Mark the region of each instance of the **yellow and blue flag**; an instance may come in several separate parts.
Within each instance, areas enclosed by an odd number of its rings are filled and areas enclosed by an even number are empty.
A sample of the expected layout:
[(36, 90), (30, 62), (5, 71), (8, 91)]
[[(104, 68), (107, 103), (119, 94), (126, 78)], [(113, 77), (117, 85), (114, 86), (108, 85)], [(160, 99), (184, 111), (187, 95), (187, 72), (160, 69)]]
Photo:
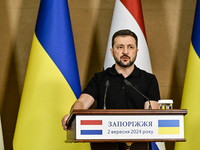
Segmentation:
[(0, 150), (4, 150), (4, 143), (2, 130), (1, 117), (0, 118)]
[(188, 113), (185, 117), (185, 137), (187, 141), (185, 142), (180, 142), (175, 144), (175, 150), (183, 150), (194, 149), (198, 149), (199, 145), (200, 137), (200, 132), (199, 128), (200, 120), (200, 114), (199, 110), (200, 98), (200, 1), (198, 0), (197, 0), (196, 5), (196, 9), (194, 21), (193, 28), (192, 36), (190, 46), (188, 58), (187, 68), (186, 71), (185, 80), (182, 98), (181, 107), (183, 109), (187, 109)]
[(180, 125), (179, 120), (158, 120), (158, 134), (180, 134)]
[(63, 116), (69, 112), (72, 105), (79, 96), (81, 92), (81, 88), (80, 84), (77, 64), (74, 44), (69, 11), (67, 0), (41, 0), (36, 26), (31, 49), (27, 71), (22, 95), (13, 142), (13, 150), (64, 150), (68, 149), (73, 150), (77, 149), (82, 150), (90, 149), (90, 144), (79, 144), (65, 143), (66, 137), (66, 132), (62, 129), (61, 120)]

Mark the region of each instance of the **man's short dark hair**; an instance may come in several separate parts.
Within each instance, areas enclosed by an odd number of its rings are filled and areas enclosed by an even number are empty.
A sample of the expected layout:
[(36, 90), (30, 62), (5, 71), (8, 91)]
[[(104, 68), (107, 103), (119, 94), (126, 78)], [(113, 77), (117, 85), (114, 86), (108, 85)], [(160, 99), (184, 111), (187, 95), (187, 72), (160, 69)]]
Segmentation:
[(136, 45), (138, 48), (138, 39), (136, 34), (130, 30), (126, 29), (124, 30), (120, 30), (114, 33), (114, 34), (112, 38), (112, 48), (114, 45), (114, 41), (117, 36), (132, 36), (136, 41)]

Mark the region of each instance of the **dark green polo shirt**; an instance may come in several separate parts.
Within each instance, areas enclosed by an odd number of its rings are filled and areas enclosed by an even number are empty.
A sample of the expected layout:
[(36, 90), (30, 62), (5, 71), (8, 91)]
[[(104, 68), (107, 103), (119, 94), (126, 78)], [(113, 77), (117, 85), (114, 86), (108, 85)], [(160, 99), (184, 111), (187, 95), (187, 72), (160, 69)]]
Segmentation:
[[(142, 109), (144, 108), (144, 104), (147, 100), (136, 91), (129, 86), (124, 82), (124, 78), (122, 74), (119, 74), (116, 70), (114, 65), (110, 68), (106, 69), (106, 70), (99, 73), (96, 73), (92, 79), (90, 81), (87, 86), (82, 93), (86, 93), (90, 95), (96, 100), (97, 100), (97, 108), (102, 109), (104, 104), (105, 86), (107, 80), (109, 80), (109, 86), (107, 91), (106, 102), (106, 109)], [(132, 85), (136, 88), (148, 98), (152, 100), (158, 101), (160, 99), (160, 95), (158, 83), (156, 78), (155, 75), (148, 73), (145, 71), (140, 69), (135, 66), (133, 72), (125, 79), (132, 83)]]

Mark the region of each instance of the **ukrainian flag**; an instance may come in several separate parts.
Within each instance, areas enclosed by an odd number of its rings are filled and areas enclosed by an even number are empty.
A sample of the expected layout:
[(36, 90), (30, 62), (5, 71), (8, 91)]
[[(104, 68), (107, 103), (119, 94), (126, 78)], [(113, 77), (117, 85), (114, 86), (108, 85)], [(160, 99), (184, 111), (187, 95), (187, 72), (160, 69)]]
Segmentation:
[(158, 120), (158, 134), (180, 134), (180, 130), (179, 126), (180, 128), (179, 120)]
[(77, 144), (65, 143), (66, 137), (66, 132), (62, 129), (61, 120), (65, 113), (69, 113), (71, 106), (79, 96), (81, 92), (78, 70), (72, 32), (69, 12), (67, 0), (41, 0), (35, 32), (33, 38), (29, 61), (24, 86), (17, 121), (13, 143), (14, 150), (65, 150), (69, 149), (71, 150), (76, 149), (83, 150), (90, 149), (90, 144)]
[(187, 141), (185, 142), (180, 142), (175, 144), (175, 150), (180, 150), (199, 149), (200, 133), (199, 127), (200, 123), (200, 1), (198, 0), (197, 0), (196, 7), (196, 11), (194, 21), (192, 37), (190, 45), (188, 60), (184, 86), (182, 99), (181, 108), (183, 109), (187, 109), (188, 113), (185, 117), (185, 137)]

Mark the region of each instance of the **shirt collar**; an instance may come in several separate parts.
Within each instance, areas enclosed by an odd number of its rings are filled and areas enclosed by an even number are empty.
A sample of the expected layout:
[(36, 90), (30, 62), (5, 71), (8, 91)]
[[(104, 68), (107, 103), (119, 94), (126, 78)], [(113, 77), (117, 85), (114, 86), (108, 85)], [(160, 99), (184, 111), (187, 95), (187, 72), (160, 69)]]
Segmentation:
[[(115, 63), (112, 67), (107, 69), (107, 70), (110, 75), (114, 75), (115, 76), (120, 74), (116, 71), (115, 67)], [(128, 76), (135, 76), (135, 77), (140, 75), (140, 70), (135, 64), (133, 72)]]

